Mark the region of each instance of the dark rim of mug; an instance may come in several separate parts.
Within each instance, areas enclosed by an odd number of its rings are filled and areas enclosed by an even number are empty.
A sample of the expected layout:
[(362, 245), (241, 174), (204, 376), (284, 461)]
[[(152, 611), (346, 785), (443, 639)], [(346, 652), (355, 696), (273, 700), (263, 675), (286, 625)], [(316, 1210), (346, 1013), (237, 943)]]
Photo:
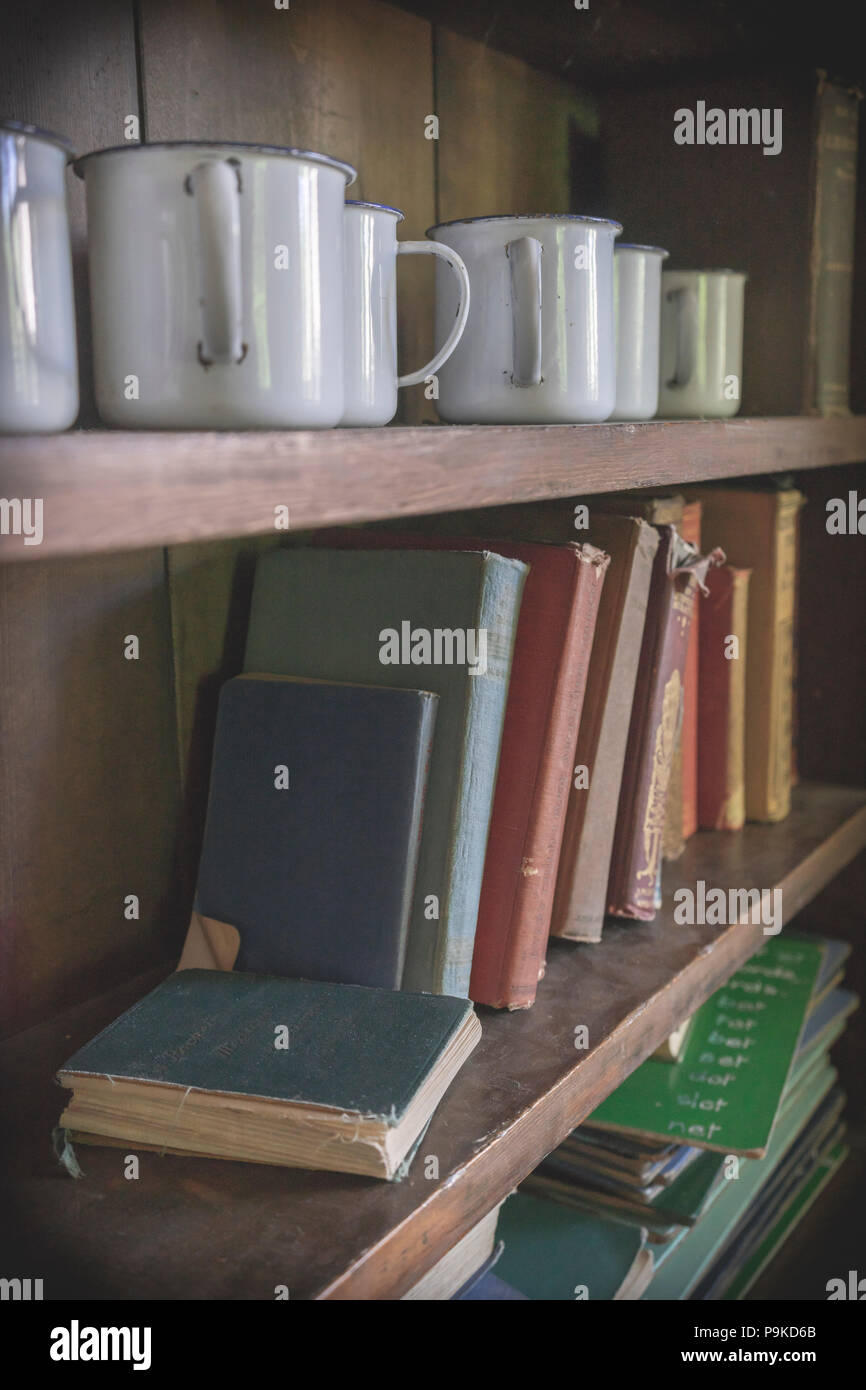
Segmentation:
[(357, 176), (357, 169), (345, 162), (321, 153), (290, 147), (273, 146), (254, 142), (179, 140), (175, 141), (145, 142), (101, 148), (90, 152), (77, 158), (73, 166), (75, 173), (83, 178), (83, 166), (90, 160), (106, 154), (164, 150), (235, 150), (250, 153), (278, 156), (318, 163), (338, 170), (344, 174), (347, 186), (351, 185)]
[(353, 200), (347, 199), (345, 203), (346, 207), (351, 207), (375, 211), (382, 211), (395, 215), (399, 221), (405, 220), (405, 212), (392, 206), (364, 200)]
[(30, 124), (10, 119), (0, 118), (0, 132), (25, 135), (52, 145), (59, 148), (65, 152), (68, 162), (77, 158), (77, 152), (71, 142), (65, 137), (55, 132)]
[(432, 226), (425, 231), (427, 236), (454, 226), (494, 222), (535, 221), (551, 220), (562, 221), (573, 221), (582, 223), (595, 224), (615, 228), (618, 236), (622, 230), (622, 224), (612, 219), (568, 213), (540, 213), (536, 214), (499, 214), (457, 219)]
[(665, 274), (694, 274), (736, 276), (742, 277), (744, 280), (749, 278), (748, 273), (730, 268), (703, 268), (697, 269), (685, 267), (686, 268), (670, 268), (663, 272)]
[(616, 253), (627, 251), (635, 251), (659, 255), (663, 258), (668, 258), (670, 254), (669, 250), (655, 246), (630, 243), (618, 243), (615, 249)]

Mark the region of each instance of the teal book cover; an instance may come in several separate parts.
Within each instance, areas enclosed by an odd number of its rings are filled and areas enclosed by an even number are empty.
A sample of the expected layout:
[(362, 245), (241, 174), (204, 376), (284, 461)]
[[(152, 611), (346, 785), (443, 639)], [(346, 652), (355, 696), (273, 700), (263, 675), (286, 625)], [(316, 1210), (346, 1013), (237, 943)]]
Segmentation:
[(439, 696), (402, 988), (467, 997), (475, 932), (517, 621), (528, 565), (485, 552), (295, 550), (270, 551), (258, 561), (244, 666), (246, 671), (432, 691)]
[[(66, 1063), (61, 1072), (107, 1076), (200, 1090), (319, 1106), (382, 1119), (395, 1126), (473, 1006), (466, 1001), (446, 997), (219, 971), (185, 970), (172, 975), (77, 1052)], [(286, 1047), (275, 1047), (275, 1029), (285, 1029)]]
[(534, 1301), (612, 1300), (619, 1297), (646, 1245), (645, 1233), (635, 1228), (609, 1221), (521, 1191), (504, 1202), (496, 1234), (505, 1244), (496, 1273)]

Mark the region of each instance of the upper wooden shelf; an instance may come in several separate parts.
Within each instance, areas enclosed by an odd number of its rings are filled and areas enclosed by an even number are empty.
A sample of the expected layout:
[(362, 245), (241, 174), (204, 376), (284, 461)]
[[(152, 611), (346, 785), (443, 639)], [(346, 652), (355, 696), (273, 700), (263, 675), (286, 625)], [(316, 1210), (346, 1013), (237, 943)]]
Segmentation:
[[(653, 924), (609, 924), (599, 946), (551, 943), (547, 972), (532, 1010), (509, 1015), (481, 1009), (483, 1039), (440, 1104), (407, 1180), (395, 1185), (358, 1177), (141, 1153), (139, 1180), (124, 1178), (125, 1149), (79, 1147), (85, 1179), (73, 1184), (52, 1157), (49, 1135), (64, 1103), (52, 1075), (67, 1057), (155, 982), (143, 980), (4, 1043), (0, 1051), (0, 1081), (14, 1126), (7, 1126), (6, 1210), (0, 1218), (9, 1269), (35, 1270), (45, 1280), (45, 1298), (273, 1299), (276, 1284), (288, 1285), (291, 1298), (386, 1299), (398, 1297), (465, 1232), (520, 1181), (765, 940), (760, 924), (689, 928), (672, 922), (672, 889), (704, 879), (709, 887), (781, 888), (786, 923), (866, 845), (866, 792), (807, 784), (795, 790), (791, 816), (782, 824), (694, 836), (680, 861), (666, 866), (663, 910)], [(573, 1030), (582, 1023), (589, 1028), (590, 1049), (575, 1051)], [(438, 1177), (425, 1177), (426, 1157), (438, 1159)]]
[(813, 468), (866, 460), (866, 416), (832, 419), (788, 417), (561, 426), (431, 426), (312, 432), (176, 433), (80, 431), (54, 436), (0, 438), (0, 498), (43, 498), (44, 536), (41, 545), (24, 545), (24, 536), (0, 535), (0, 560), (70, 556), (271, 532), (277, 507), (288, 506), (291, 530), (545, 499)]

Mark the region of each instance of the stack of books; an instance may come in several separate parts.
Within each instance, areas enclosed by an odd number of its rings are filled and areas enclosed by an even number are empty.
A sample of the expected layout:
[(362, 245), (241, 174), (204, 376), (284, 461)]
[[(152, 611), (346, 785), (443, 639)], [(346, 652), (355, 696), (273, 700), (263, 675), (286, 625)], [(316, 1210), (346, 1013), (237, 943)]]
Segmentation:
[(828, 1054), (858, 1001), (841, 983), (848, 945), (831, 940), (791, 936), (769, 943), (693, 1016), (686, 1036), (644, 1063), (541, 1165), (503, 1209), (499, 1230), (506, 1243), (500, 1273), (531, 1298), (742, 1298), (846, 1157), (842, 1116), (844, 1097)]

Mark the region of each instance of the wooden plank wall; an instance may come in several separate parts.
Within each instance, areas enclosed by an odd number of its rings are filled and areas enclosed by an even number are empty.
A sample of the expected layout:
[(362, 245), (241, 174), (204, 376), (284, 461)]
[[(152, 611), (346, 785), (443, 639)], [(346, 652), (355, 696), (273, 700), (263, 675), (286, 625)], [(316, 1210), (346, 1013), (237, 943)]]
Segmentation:
[[(0, 566), (0, 814), (0, 1034), (12, 1032), (178, 953), (189, 912), (203, 821), (217, 693), (224, 680), (240, 669), (255, 556), (277, 536), (72, 562)], [(567, 85), (378, 0), (292, 0), (288, 10), (233, 0), (133, 0), (35, 0), (0, 15), (0, 112), (66, 133), (81, 151), (122, 142), (124, 117), (139, 114), (144, 139), (228, 139), (293, 144), (345, 158), (360, 170), (351, 195), (404, 208), (403, 239), (419, 239), (436, 220), (491, 212), (570, 208), (574, 150), (597, 144), (592, 108)], [(432, 353), (432, 265), (427, 257), (400, 262), (399, 352), (402, 369), (415, 368)], [(83, 422), (92, 423), (82, 186), (70, 173), (76, 279), (85, 382)], [(421, 386), (402, 392), (401, 418), (409, 424), (436, 418)], [(120, 638), (140, 635), (140, 661), (124, 661)], [(140, 919), (125, 920), (122, 901), (131, 892), (141, 896)], [(439, 115), (440, 140), (425, 139), (425, 117)]]

